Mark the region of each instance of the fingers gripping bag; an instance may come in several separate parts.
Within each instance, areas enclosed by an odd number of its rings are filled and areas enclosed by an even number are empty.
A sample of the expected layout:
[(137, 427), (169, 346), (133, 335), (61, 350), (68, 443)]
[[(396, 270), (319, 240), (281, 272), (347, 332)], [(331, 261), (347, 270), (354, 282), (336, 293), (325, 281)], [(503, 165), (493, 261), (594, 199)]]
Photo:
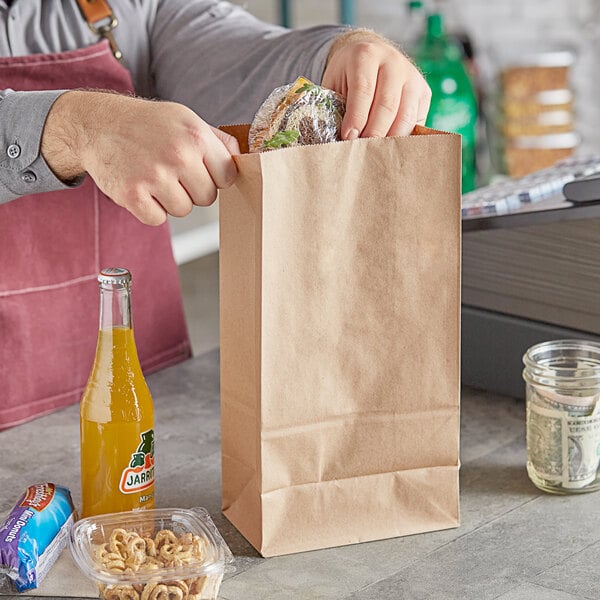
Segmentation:
[(69, 490), (51, 483), (43, 483), (28, 487), (8, 516), (0, 528), (0, 576), (7, 576), (12, 579), (18, 592), (35, 589), (44, 577), (67, 543), (70, 529), (76, 517)]
[(275, 89), (267, 98), (256, 113), (248, 135), (250, 152), (260, 152), (285, 147), (341, 141), (341, 125), (345, 110), (345, 103), (343, 97), (331, 90), (321, 87), (300, 76), (295, 82)]

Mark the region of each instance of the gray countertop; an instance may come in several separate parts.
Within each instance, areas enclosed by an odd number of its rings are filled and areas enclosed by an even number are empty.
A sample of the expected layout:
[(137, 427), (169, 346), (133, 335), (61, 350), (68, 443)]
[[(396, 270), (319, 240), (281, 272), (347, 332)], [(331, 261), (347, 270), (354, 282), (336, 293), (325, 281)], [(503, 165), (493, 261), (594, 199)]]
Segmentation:
[[(340, 600), (433, 599), (572, 600), (576, 598), (600, 598), (597, 571), (600, 558), (600, 495), (594, 493), (567, 497), (547, 495), (537, 490), (528, 480), (525, 468), (524, 405), (521, 401), (465, 389), (462, 396), (461, 485), (461, 527), (454, 529), (263, 560), (220, 513), (220, 476), (218, 351), (213, 351), (148, 377), (155, 402), (157, 473), (156, 485), (157, 507), (206, 507), (236, 557), (237, 571), (225, 577), (220, 596), (223, 600), (335, 599)], [(79, 506), (79, 437), (77, 405), (0, 433), (0, 514), (7, 514), (27, 485), (51, 480), (71, 488), (75, 503)], [(77, 571), (66, 551), (35, 594), (49, 598), (93, 596), (94, 589)]]

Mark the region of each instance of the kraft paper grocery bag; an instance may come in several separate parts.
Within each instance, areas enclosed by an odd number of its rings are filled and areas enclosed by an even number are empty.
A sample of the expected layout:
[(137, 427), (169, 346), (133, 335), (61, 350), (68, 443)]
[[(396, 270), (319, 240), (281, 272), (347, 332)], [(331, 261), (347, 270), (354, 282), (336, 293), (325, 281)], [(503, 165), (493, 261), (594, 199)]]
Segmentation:
[[(220, 264), (223, 511), (227, 517), (264, 557), (454, 527), (458, 526), (459, 412), (460, 212), (460, 137), (418, 127), (410, 137), (364, 139), (236, 156), (239, 176), (235, 185), (220, 194)], [(248, 127), (224, 128), (244, 142)]]

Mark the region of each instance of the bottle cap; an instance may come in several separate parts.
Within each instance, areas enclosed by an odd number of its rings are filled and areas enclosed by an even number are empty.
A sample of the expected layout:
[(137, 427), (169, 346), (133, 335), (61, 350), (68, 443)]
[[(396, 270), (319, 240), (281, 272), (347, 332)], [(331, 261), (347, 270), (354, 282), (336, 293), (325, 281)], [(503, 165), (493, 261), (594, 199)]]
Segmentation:
[(131, 282), (131, 273), (127, 269), (118, 267), (110, 267), (102, 270), (98, 276), (98, 281), (103, 284), (127, 284)]

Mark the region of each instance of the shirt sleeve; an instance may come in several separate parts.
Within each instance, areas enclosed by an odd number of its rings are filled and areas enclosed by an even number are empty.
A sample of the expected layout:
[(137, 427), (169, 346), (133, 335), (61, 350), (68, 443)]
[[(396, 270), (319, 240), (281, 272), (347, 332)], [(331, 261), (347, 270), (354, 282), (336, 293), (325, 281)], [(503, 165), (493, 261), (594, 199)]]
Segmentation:
[(299, 30), (290, 30), (260, 21), (241, 8), (226, 2), (211, 0), (161, 0), (151, 30), (152, 68), (157, 94), (160, 98), (183, 103), (191, 108), (212, 125), (233, 124), (251, 121), (257, 109), (274, 88), (291, 82), (302, 75), (317, 83), (321, 81), (330, 46), (334, 38), (348, 29), (340, 26), (321, 26)]
[(74, 188), (81, 180), (72, 185), (65, 184), (55, 176), (40, 153), (41, 136), (49, 110), (56, 99), (64, 90), (25, 92), (15, 92), (9, 89), (0, 91), (0, 204), (24, 195)]

